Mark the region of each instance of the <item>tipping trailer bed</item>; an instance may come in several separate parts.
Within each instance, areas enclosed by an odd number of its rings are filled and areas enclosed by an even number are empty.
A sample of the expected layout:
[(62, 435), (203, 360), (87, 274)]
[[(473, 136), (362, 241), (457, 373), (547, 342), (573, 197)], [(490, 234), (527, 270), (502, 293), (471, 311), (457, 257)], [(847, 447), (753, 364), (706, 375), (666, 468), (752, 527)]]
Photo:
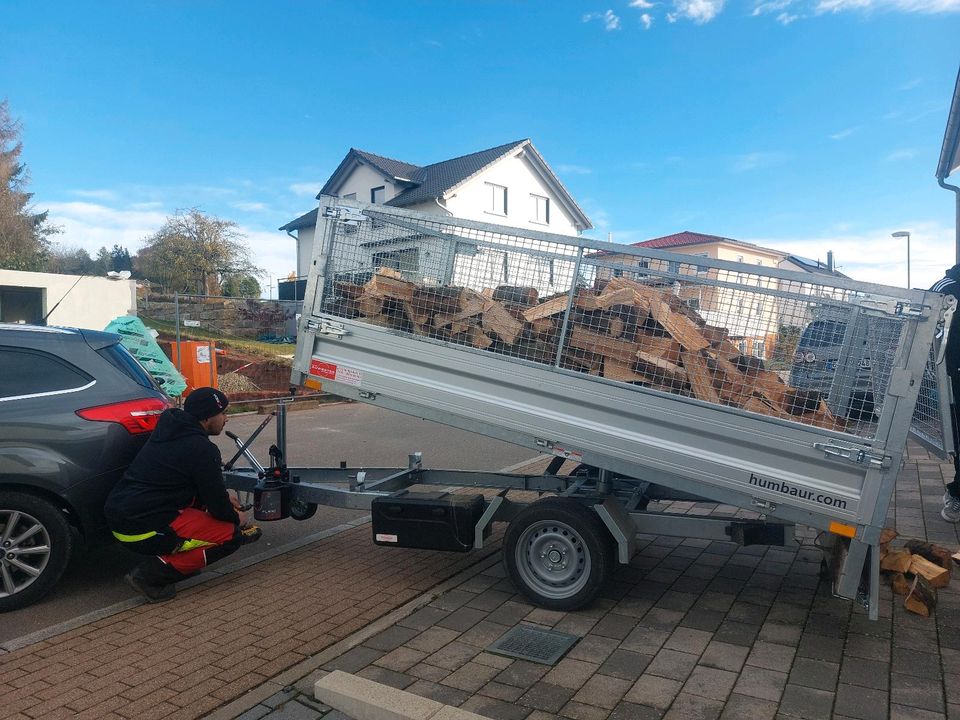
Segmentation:
[[(835, 563), (834, 592), (861, 600), (876, 617), (879, 580), (878, 542), (909, 433), (940, 454), (952, 451), (943, 366), (936, 363), (935, 335), (952, 311), (952, 301), (938, 294), (858, 282), (844, 277), (808, 273), (570, 237), (322, 197), (293, 373), (294, 385), (319, 386), (339, 395), (471, 431), (581, 463), (574, 477), (556, 477), (557, 461), (540, 477), (428, 470), (412, 455), (408, 467), (358, 473), (347, 469), (289, 468), (295, 502), (365, 507), (376, 498), (398, 498), (411, 483), (549, 491), (561, 497), (525, 506), (499, 493), (476, 524), (474, 546), (479, 547), (491, 520), (511, 520), (503, 552), (512, 578), (531, 598), (550, 607), (574, 607), (592, 598), (609, 565), (605, 547), (612, 546), (619, 562), (629, 562), (635, 531), (756, 542), (788, 542), (795, 522), (823, 531)], [(762, 521), (724, 521), (643, 512), (650, 498), (702, 498), (760, 513)], [(231, 484), (249, 489), (257, 480), (250, 472), (232, 471)]]

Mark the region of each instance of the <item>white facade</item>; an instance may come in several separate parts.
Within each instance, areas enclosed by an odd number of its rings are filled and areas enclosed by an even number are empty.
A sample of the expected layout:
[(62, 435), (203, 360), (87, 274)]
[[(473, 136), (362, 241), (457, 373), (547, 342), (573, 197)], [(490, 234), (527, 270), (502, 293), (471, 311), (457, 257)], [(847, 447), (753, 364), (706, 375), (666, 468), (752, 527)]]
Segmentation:
[[(452, 215), (456, 217), (569, 236), (578, 236), (581, 227), (567, 205), (573, 200), (566, 195), (562, 199), (554, 189), (559, 183), (528, 141), (444, 193), (443, 197), (403, 207), (407, 210), (440, 216)], [(365, 202), (387, 202), (405, 191), (408, 186), (393, 180), (365, 162), (358, 162), (344, 179), (331, 189), (338, 197)], [(297, 229), (297, 276), (302, 278), (308, 275), (313, 252), (315, 226)], [(503, 265), (499, 258), (491, 258), (491, 267)], [(373, 191), (382, 187), (383, 191), (374, 197)], [(424, 245), (424, 254), (431, 251)]]
[(0, 320), (6, 322), (35, 321), (50, 313), (46, 325), (102, 330), (114, 319), (121, 316), (136, 315), (136, 280), (116, 280), (100, 277), (28, 272), (0, 269)]

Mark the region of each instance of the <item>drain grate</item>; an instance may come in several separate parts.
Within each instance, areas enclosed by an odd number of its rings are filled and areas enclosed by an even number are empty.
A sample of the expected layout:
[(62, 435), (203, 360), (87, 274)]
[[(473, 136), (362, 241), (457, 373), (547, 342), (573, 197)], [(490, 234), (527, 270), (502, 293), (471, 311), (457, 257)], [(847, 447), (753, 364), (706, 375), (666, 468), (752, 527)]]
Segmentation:
[(506, 632), (486, 649), (495, 654), (527, 660), (542, 664), (555, 665), (580, 638), (576, 636), (528, 625), (518, 625)]

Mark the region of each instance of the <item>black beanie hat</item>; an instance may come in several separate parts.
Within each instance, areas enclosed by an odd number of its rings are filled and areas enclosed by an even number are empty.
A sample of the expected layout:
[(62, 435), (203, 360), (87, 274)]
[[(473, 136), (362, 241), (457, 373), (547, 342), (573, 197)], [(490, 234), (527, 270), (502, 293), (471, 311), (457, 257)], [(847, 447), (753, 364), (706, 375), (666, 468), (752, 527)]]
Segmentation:
[(184, 411), (201, 421), (223, 412), (229, 404), (229, 400), (224, 393), (215, 388), (209, 387), (200, 387), (189, 394), (183, 405)]

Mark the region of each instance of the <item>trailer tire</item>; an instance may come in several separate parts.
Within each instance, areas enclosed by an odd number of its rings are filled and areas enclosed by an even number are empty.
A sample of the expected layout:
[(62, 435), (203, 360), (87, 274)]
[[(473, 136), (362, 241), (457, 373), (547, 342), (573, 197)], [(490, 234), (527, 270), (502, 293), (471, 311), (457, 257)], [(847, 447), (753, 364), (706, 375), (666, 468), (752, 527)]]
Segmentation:
[(589, 507), (568, 498), (549, 497), (534, 503), (520, 512), (508, 527), (504, 542), (504, 562), (508, 574), (519, 591), (535, 604), (546, 609), (568, 611), (588, 605), (600, 592), (614, 562), (612, 538), (597, 514)]
[(312, 517), (316, 514), (318, 507), (317, 503), (312, 503), (300, 500), (292, 500), (290, 504), (290, 516), (294, 519), (300, 521), (306, 520)]

